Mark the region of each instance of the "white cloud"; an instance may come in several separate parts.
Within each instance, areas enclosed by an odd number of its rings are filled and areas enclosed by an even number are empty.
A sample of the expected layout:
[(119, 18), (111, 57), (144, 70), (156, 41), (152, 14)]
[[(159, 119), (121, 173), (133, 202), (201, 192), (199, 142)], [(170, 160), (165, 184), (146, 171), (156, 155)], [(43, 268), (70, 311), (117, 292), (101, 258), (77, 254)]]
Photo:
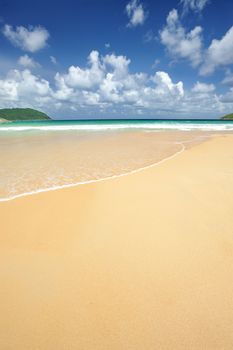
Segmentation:
[(53, 63), (55, 66), (57, 64), (57, 60), (54, 56), (50, 56), (50, 60), (52, 64)]
[(96, 51), (92, 51), (89, 56), (85, 67), (71, 66), (66, 73), (57, 72), (54, 81), (50, 82), (37, 75), (31, 73), (29, 69), (19, 70), (11, 70), (6, 76), (0, 80), (0, 104), (5, 107), (24, 106), (39, 108), (50, 113), (61, 111), (67, 116), (70, 110), (77, 111), (76, 114), (94, 113), (99, 116), (104, 110), (109, 117), (113, 115), (132, 116), (142, 113), (149, 116), (193, 116), (202, 114), (215, 116), (228, 113), (233, 106), (232, 97), (233, 93), (232, 89), (227, 94), (220, 96), (216, 95), (214, 85), (197, 82), (191, 90), (186, 90), (182, 81), (173, 81), (167, 72), (157, 71), (152, 76), (142, 72), (130, 73), (130, 59), (124, 56), (113, 54), (102, 56)]
[(204, 94), (213, 92), (215, 89), (215, 88), (214, 84), (210, 84), (202, 83), (198, 81), (194, 86), (192, 89), (193, 92), (198, 93)]
[(9, 106), (24, 106), (45, 107), (51, 99), (50, 97), (52, 89), (51, 91), (49, 82), (34, 75), (27, 69), (20, 71), (15, 69), (10, 71), (7, 75), (5, 79), (0, 80), (0, 100), (2, 105), (6, 107)]
[(210, 45), (205, 54), (204, 62), (202, 66), (201, 65), (200, 74), (203, 75), (207, 75), (212, 73), (220, 66), (225, 66), (233, 63), (233, 25), (225, 34), (220, 40), (216, 39), (213, 39)]
[(106, 69), (106, 66), (108, 66), (114, 74), (115, 76), (120, 77), (124, 77), (128, 72), (128, 67), (131, 61), (124, 56), (120, 55), (121, 56), (117, 56), (114, 54), (110, 54), (112, 55), (107, 55), (102, 59)]
[[(117, 56), (113, 54), (100, 57), (98, 53), (94, 51), (89, 55), (88, 63), (89, 67), (85, 68), (75, 67), (75, 70), (68, 68), (68, 74), (57, 74), (56, 79), (58, 91), (55, 94), (57, 99), (72, 101), (78, 101), (83, 105), (112, 106), (110, 105), (130, 106), (136, 108), (140, 107), (149, 108), (154, 108), (159, 105), (172, 105), (179, 99), (183, 98), (184, 95), (183, 82), (174, 83), (166, 72), (158, 71), (155, 75), (150, 77), (146, 74), (141, 72), (132, 74), (129, 71), (130, 60), (124, 56)], [(90, 57), (95, 57), (95, 67), (93, 70), (93, 63), (90, 65)]]
[(142, 3), (139, 2), (139, 0), (131, 0), (126, 6), (126, 12), (128, 16), (129, 20), (128, 26), (131, 27), (135, 27), (144, 23), (146, 19), (146, 14), (144, 9)]
[(8, 103), (12, 101), (16, 101), (18, 97), (18, 93), (17, 88), (18, 86), (16, 82), (12, 79), (7, 79), (7, 78), (3, 80), (0, 80), (0, 95), (1, 103), (4, 103), (4, 101), (7, 101)]
[(201, 12), (204, 8), (210, 1), (208, 0), (182, 0), (180, 1), (183, 6), (183, 12), (186, 13), (190, 11), (190, 10), (196, 12)]
[(228, 85), (233, 85), (233, 72), (232, 74), (231, 70), (227, 70), (224, 78), (222, 81), (223, 84)]
[(71, 100), (72, 97), (74, 97), (74, 89), (66, 85), (64, 77), (61, 74), (57, 73), (56, 72), (55, 79), (56, 89), (53, 93), (53, 97), (56, 99), (60, 101), (66, 101)]
[(30, 57), (26, 54), (24, 55), (19, 57), (18, 62), (20, 65), (26, 68), (34, 68), (39, 66), (39, 62), (38, 64), (32, 57)]
[[(220, 101), (224, 103), (232, 103), (232, 109), (233, 107), (233, 88), (229, 88), (231, 89), (225, 94), (220, 96)], [(231, 111), (232, 113), (232, 110)]]
[[(204, 49), (202, 35), (202, 27), (198, 26), (188, 32), (186, 30), (181, 24), (177, 10), (173, 9), (167, 16), (167, 24), (160, 32), (160, 38), (162, 43), (166, 48), (170, 55), (175, 59), (187, 59), (191, 64), (194, 67), (200, 66), (199, 74), (205, 76), (213, 73), (218, 68), (233, 64), (233, 26), (229, 29), (221, 39), (213, 39), (210, 45), (207, 49)], [(207, 3), (206, 1), (195, 1), (183, 0), (183, 3), (195, 10), (201, 11)], [(231, 82), (231, 78), (227, 76), (223, 83)]]
[(189, 60), (192, 66), (194, 67), (198, 66), (201, 62), (202, 58), (202, 29), (200, 26), (196, 26), (194, 29), (189, 32), (186, 32), (185, 28), (182, 26), (176, 9), (173, 9), (168, 15), (167, 19), (167, 23), (160, 33), (161, 42), (164, 44), (170, 54), (175, 58), (180, 58)]
[(108, 49), (111, 47), (110, 43), (105, 43), (105, 48)]
[(89, 67), (84, 69), (83, 69), (78, 66), (71, 66), (68, 71), (68, 73), (64, 75), (59, 75), (61, 74), (57, 73), (56, 78), (57, 81), (62, 78), (67, 86), (74, 88), (92, 89), (93, 87), (97, 85), (102, 81), (103, 75), (103, 70), (102, 70), (99, 58), (99, 53), (96, 51), (92, 51), (89, 56), (88, 59), (88, 63)]
[(12, 81), (14, 81), (17, 86), (18, 96), (23, 96), (28, 97), (31, 95), (45, 96), (49, 94), (50, 92), (50, 85), (48, 81), (44, 79), (38, 77), (34, 75), (27, 69), (26, 69), (22, 71), (16, 70), (12, 70), (8, 75), (8, 79)]
[(167, 94), (167, 93), (173, 96), (181, 97), (185, 96), (184, 95), (183, 83), (181, 81), (176, 84), (173, 83), (168, 73), (161, 71), (157, 71), (159, 72), (156, 72), (154, 77), (150, 78), (157, 84), (156, 91), (157, 93), (161, 95)]
[(6, 24), (3, 29), (3, 33), (8, 40), (15, 46), (20, 48), (25, 51), (34, 52), (35, 52), (45, 47), (47, 41), (49, 37), (49, 32), (44, 28), (40, 26), (29, 26), (28, 28), (21, 26), (16, 27), (15, 31), (12, 26)]
[[(82, 79), (74, 85), (72, 79), (67, 79), (67, 74), (58, 74), (57, 89), (54, 93), (54, 97), (58, 101), (72, 105), (76, 108), (91, 108), (95, 106), (99, 111), (103, 110), (113, 113), (115, 111), (128, 115), (129, 111), (135, 115), (140, 111), (149, 115), (168, 116), (168, 115), (179, 116), (185, 115), (190, 116), (200, 115), (200, 110), (203, 116), (212, 113), (213, 117), (226, 112), (232, 107), (230, 103), (226, 108), (226, 103), (220, 100), (219, 96), (215, 94), (215, 86), (212, 84), (208, 84), (197, 82), (191, 90), (185, 91), (184, 86), (182, 81), (174, 82), (166, 71), (157, 71), (152, 77), (142, 72), (134, 73), (130, 73), (130, 60), (124, 56), (118, 56), (114, 54), (101, 56), (97, 52), (93, 51), (90, 55), (88, 61), (88, 66), (85, 68), (76, 67), (82, 78), (83, 73), (88, 79), (89, 84), (80, 84)], [(96, 57), (94, 61), (98, 70), (98, 80), (95, 79), (96, 75), (93, 75), (93, 64), (90, 64), (92, 56)], [(67, 73), (70, 75), (70, 68)]]

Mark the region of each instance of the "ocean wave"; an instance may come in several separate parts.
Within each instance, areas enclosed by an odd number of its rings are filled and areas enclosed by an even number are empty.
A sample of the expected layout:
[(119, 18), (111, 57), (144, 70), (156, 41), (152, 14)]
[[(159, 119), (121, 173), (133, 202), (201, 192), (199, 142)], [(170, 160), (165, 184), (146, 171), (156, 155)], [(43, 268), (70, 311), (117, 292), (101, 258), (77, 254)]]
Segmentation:
[(14, 122), (10, 125), (0, 125), (0, 132), (10, 132), (17, 131), (15, 132), (26, 131), (91, 131), (125, 130), (130, 129), (153, 130), (174, 130), (189, 131), (193, 130), (216, 131), (233, 131), (233, 123), (231, 122), (215, 121), (217, 122), (168, 122), (170, 121), (163, 122), (159, 122), (156, 121), (152, 122), (133, 122), (105, 123), (101, 122), (100, 124), (96, 123), (65, 123), (59, 124), (56, 122), (50, 122), (50, 124), (44, 124), (46, 125), (38, 124), (14, 125)]

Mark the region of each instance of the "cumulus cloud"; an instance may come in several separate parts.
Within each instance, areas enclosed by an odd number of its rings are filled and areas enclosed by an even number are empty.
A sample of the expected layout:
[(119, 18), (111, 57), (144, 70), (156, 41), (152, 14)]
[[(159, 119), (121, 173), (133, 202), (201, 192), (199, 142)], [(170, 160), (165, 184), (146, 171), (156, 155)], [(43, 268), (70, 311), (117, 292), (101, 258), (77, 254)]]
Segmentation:
[(18, 70), (14, 70), (10, 71), (5, 79), (0, 81), (1, 88), (0, 93), (2, 100), (7, 101), (32, 101), (36, 104), (43, 101), (53, 101), (52, 103), (57, 105), (59, 103), (64, 106), (66, 103), (75, 106), (86, 106), (95, 105), (100, 107), (116, 105), (123, 106), (130, 106), (137, 109), (142, 107), (147, 108), (155, 108), (156, 104), (161, 106), (166, 102), (166, 106), (185, 96), (182, 82), (174, 83), (168, 74), (162, 71), (156, 72), (152, 77), (142, 72), (132, 74), (129, 70), (130, 61), (127, 57), (120, 55), (110, 54), (102, 56), (96, 51), (92, 51), (89, 56), (86, 67), (72, 66), (64, 73), (56, 73), (53, 89), (48, 81), (32, 74), (28, 69), (22, 71)]
[(233, 88), (229, 88), (231, 89), (225, 94), (220, 96), (220, 101), (224, 103), (232, 103), (233, 105)]
[[(191, 90), (185, 91), (184, 86), (182, 81), (174, 82), (167, 72), (161, 71), (157, 71), (154, 75), (150, 76), (142, 72), (134, 73), (130, 73), (130, 59), (124, 56), (118, 56), (114, 54), (101, 56), (94, 51), (90, 55), (88, 61), (88, 67), (84, 68), (78, 67), (81, 71), (85, 73), (93, 83), (88, 85), (85, 89), (81, 88), (80, 84), (73, 85), (70, 81), (66, 79), (66, 73), (58, 76), (63, 80), (63, 86), (59, 92), (64, 100), (65, 95), (67, 102), (74, 103), (78, 100), (82, 106), (98, 106), (98, 108), (109, 108), (113, 111), (113, 106), (118, 106), (121, 110), (125, 108), (129, 109), (135, 113), (143, 110), (150, 114), (157, 113), (159, 116), (168, 113), (175, 113), (181, 116), (190, 113), (194, 116), (202, 111), (202, 116), (211, 113), (216, 116), (227, 111), (231, 105), (226, 106), (225, 101), (215, 94), (215, 85), (197, 82)], [(94, 61), (101, 73), (98, 83), (95, 78), (96, 76), (90, 63), (90, 56), (95, 55)]]
[(12, 101), (16, 101), (18, 97), (18, 92), (17, 87), (18, 89), (18, 84), (14, 81), (16, 80), (5, 78), (7, 79), (4, 79), (0, 80), (0, 95), (1, 103), (5, 104), (4, 103), (4, 101), (7, 101), (8, 103)]
[(206, 51), (205, 55), (204, 62), (200, 69), (200, 74), (203, 75), (207, 75), (212, 73), (220, 66), (225, 66), (233, 63), (233, 25), (225, 34), (220, 40), (217, 39), (213, 39), (209, 47)]
[(168, 93), (169, 94), (172, 96), (183, 97), (184, 95), (183, 82), (181, 82), (181, 81), (176, 84), (173, 83), (168, 73), (161, 71), (157, 71), (159, 72), (156, 72), (154, 77), (151, 78), (156, 84), (157, 85), (155, 89), (158, 94), (163, 95)]
[(183, 81), (173, 81), (172, 77), (165, 71), (156, 71), (152, 76), (142, 72), (130, 73), (130, 59), (125, 56), (112, 54), (102, 56), (96, 51), (92, 51), (88, 57), (86, 67), (70, 66), (66, 72), (57, 72), (52, 83), (32, 73), (29, 69), (17, 70), (11, 70), (6, 76), (0, 80), (0, 102), (2, 106), (29, 106), (42, 109), (46, 111), (63, 110), (65, 115), (70, 110), (83, 114), (83, 111), (93, 111), (101, 113), (104, 109), (109, 116), (114, 114), (119, 116), (119, 113), (125, 116), (145, 113), (149, 116), (166, 116), (173, 115), (180, 116), (189, 114), (193, 116), (201, 110), (203, 114), (212, 113), (217, 116), (218, 111), (227, 112), (232, 105), (231, 101), (232, 91), (230, 90), (226, 96), (216, 96), (214, 85), (197, 82), (191, 90), (185, 90)]
[(189, 61), (193, 67), (197, 66), (201, 63), (202, 57), (202, 28), (199, 26), (197, 26), (189, 32), (186, 32), (185, 28), (182, 26), (176, 9), (173, 9), (168, 15), (167, 19), (167, 23), (165, 27), (160, 31), (160, 38), (162, 43), (167, 49), (170, 54), (175, 58), (180, 58), (189, 60)]
[(16, 27), (15, 29), (10, 25), (6, 24), (3, 29), (3, 33), (6, 38), (15, 46), (20, 48), (25, 51), (32, 52), (32, 53), (37, 51), (45, 47), (48, 39), (49, 37), (49, 33), (44, 27), (38, 26), (32, 27), (34, 26), (29, 26), (28, 28), (21, 26)]
[(66, 84), (64, 77), (61, 74), (57, 73), (56, 72), (55, 79), (56, 89), (53, 93), (53, 97), (57, 100), (61, 102), (64, 101), (71, 101), (72, 98), (75, 97), (74, 89)]
[(63, 74), (57, 73), (55, 79), (59, 94), (62, 98), (75, 99), (78, 94), (79, 100), (89, 104), (95, 104), (117, 103), (135, 100), (135, 96), (139, 93), (136, 91), (145, 79), (145, 74), (139, 73), (133, 75), (129, 74), (128, 67), (131, 61), (124, 56), (112, 54), (101, 57), (97, 51), (92, 51), (88, 58), (88, 64), (86, 68), (82, 68), (78, 66), (72, 66), (68, 69), (68, 73)]
[(193, 92), (198, 93), (204, 94), (213, 92), (215, 89), (215, 88), (214, 84), (209, 84), (203, 83), (198, 81), (194, 86), (192, 89)]
[(186, 13), (190, 11), (190, 10), (196, 12), (201, 12), (204, 8), (210, 1), (208, 0), (182, 0), (180, 1), (183, 6), (183, 13)]
[(231, 70), (227, 70), (224, 78), (222, 81), (222, 84), (229, 85), (233, 85), (233, 72), (232, 74)]
[(111, 55), (107, 55), (103, 58), (103, 62), (105, 67), (105, 70), (107, 66), (115, 76), (120, 77), (120, 78), (125, 76), (128, 72), (128, 67), (131, 61), (125, 56), (120, 55), (118, 56), (114, 55), (116, 54), (109, 54)]
[[(182, 25), (177, 10), (173, 9), (167, 16), (166, 24), (160, 32), (160, 38), (161, 42), (166, 48), (169, 54), (175, 59), (185, 59), (189, 61), (193, 67), (199, 67), (199, 74), (203, 76), (210, 75), (218, 68), (233, 64), (233, 26), (225, 33), (221, 39), (213, 39), (209, 47), (205, 49), (203, 46), (202, 31), (202, 27), (198, 26), (188, 32)], [(200, 8), (201, 10), (207, 2), (189, 1), (184, 0), (183, 3), (187, 6), (193, 7), (193, 10)], [(222, 83), (232, 82), (232, 80), (230, 76), (226, 76)]]
[(90, 89), (97, 85), (102, 81), (103, 75), (103, 70), (102, 70), (99, 58), (99, 53), (96, 51), (92, 51), (89, 56), (88, 59), (88, 68), (83, 69), (78, 66), (73, 66), (69, 67), (68, 72), (67, 74), (62, 75), (59, 73), (56, 74), (56, 80), (58, 83), (61, 79), (68, 86), (72, 87), (73, 88), (77, 88)]
[(128, 26), (131, 27), (135, 27), (144, 23), (146, 19), (146, 14), (144, 9), (142, 3), (139, 2), (139, 0), (131, 0), (126, 6), (126, 12), (128, 16), (129, 20)]
[(46, 105), (50, 99), (51, 90), (50, 85), (48, 81), (32, 74), (28, 69), (21, 71), (15, 69), (10, 71), (7, 75), (5, 79), (0, 80), (0, 100), (3, 106), (17, 106), (24, 105), (42, 107)]
[(28, 56), (27, 54), (24, 55), (19, 57), (18, 61), (19, 65), (20, 65), (26, 68), (35, 68), (39, 66), (39, 62), (38, 64), (33, 58)]

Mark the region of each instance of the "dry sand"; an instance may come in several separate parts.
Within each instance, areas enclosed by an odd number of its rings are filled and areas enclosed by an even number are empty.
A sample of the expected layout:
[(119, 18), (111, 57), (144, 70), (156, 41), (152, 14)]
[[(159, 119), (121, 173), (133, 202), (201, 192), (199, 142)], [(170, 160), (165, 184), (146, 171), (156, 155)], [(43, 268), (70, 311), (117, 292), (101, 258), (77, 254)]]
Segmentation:
[(7, 350), (119, 350), (189, 349), (206, 350), (233, 350), (233, 135), (214, 138), (196, 146), (157, 166), (126, 176), (91, 184), (24, 197), (0, 204), (1, 222), (0, 247), (0, 350)]

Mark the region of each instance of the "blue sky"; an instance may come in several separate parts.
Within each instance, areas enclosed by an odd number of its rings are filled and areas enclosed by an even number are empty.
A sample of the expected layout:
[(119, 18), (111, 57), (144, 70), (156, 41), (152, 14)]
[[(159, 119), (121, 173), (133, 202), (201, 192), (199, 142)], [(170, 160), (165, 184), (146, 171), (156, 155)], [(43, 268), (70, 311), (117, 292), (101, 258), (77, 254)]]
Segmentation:
[(0, 1), (0, 107), (33, 107), (44, 111), (56, 118), (147, 118), (215, 118), (233, 111), (233, 0), (219, 1), (207, 0), (152, 1), (146, 0), (76, 0), (44, 1), (34, 2), (26, 0), (16, 1)]

